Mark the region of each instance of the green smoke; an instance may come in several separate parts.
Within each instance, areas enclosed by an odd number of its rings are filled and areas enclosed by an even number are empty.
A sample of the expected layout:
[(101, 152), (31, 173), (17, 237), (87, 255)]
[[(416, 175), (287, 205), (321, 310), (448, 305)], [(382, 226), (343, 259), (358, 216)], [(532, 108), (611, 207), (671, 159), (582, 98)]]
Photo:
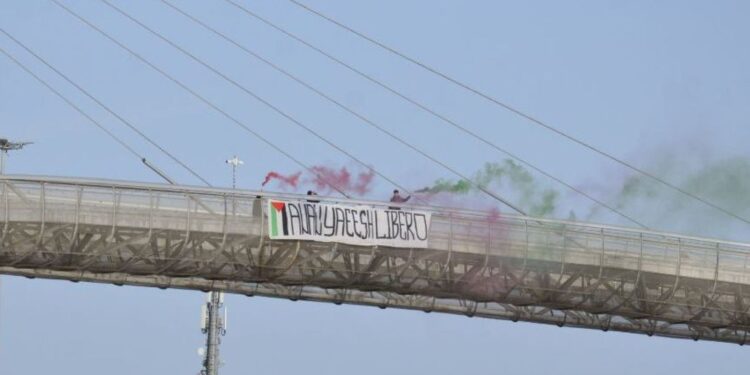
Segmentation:
[(514, 198), (513, 201), (526, 210), (529, 215), (540, 217), (549, 215), (554, 213), (557, 207), (559, 197), (559, 193), (552, 189), (543, 187), (537, 182), (532, 174), (522, 166), (509, 159), (507, 159), (500, 163), (486, 163), (483, 168), (476, 172), (470, 180), (458, 180), (438, 179), (433, 186), (422, 189), (416, 192), (434, 194), (440, 193), (463, 194), (481, 192), (480, 187), (491, 191), (498, 189), (507, 189)]
[[(635, 174), (625, 178), (621, 184), (609, 188), (609, 198), (605, 192), (603, 201), (654, 229), (672, 231), (702, 236), (729, 238), (750, 241), (750, 235), (746, 224), (644, 176)], [(750, 220), (750, 159), (741, 157), (729, 158), (707, 162), (696, 157), (690, 158), (683, 155), (667, 155), (650, 160), (648, 171), (689, 192)], [(535, 176), (522, 166), (510, 159), (495, 163), (487, 163), (467, 180), (439, 179), (431, 186), (417, 192), (429, 194), (445, 193), (459, 195), (481, 195), (480, 187), (496, 193), (514, 203), (532, 216), (541, 217), (551, 216), (570, 206), (561, 206), (559, 192), (536, 180)], [(568, 212), (567, 219), (576, 221), (579, 212), (586, 221), (614, 222), (629, 225), (623, 219), (606, 209), (590, 202), (584, 201)]]
[(541, 217), (547, 216), (551, 214), (555, 211), (558, 198), (559, 194), (558, 192), (550, 189), (546, 189), (541, 195), (541, 199), (531, 205), (528, 213), (532, 216)]
[(464, 180), (452, 181), (444, 179), (438, 179), (435, 183), (433, 187), (428, 188), (418, 191), (423, 192), (435, 193), (444, 192), (464, 194), (471, 192), (473, 188), (472, 184), (468, 181)]
[(712, 201), (722, 207), (731, 211), (747, 213), (750, 208), (750, 161), (744, 158), (733, 158), (717, 162), (702, 170), (686, 179), (684, 186), (686, 190), (696, 193), (702, 196), (710, 197)]
[[(674, 166), (663, 174), (667, 180), (676, 181), (678, 186), (684, 190), (704, 198), (732, 212), (748, 212), (750, 208), (750, 161), (744, 158), (731, 158), (712, 162), (693, 171), (689, 171), (687, 166)], [(676, 191), (666, 190), (664, 186), (646, 177), (638, 175), (629, 177), (624, 183), (617, 196), (616, 200), (618, 208), (624, 208), (632, 205), (636, 205), (645, 200), (655, 200), (655, 204), (661, 209), (675, 210), (694, 206), (698, 208), (706, 208), (699, 202)]]
[[(615, 207), (626, 212), (652, 228), (712, 237), (733, 238), (747, 240), (747, 226), (742, 222), (642, 175), (632, 175), (625, 180), (612, 199)], [(682, 189), (705, 199), (729, 211), (750, 219), (750, 160), (742, 157), (734, 157), (709, 162), (700, 166), (697, 162), (682, 161), (674, 158), (659, 160), (653, 163), (655, 174), (676, 185)], [(600, 220), (604, 210), (595, 208), (589, 216), (588, 220)]]

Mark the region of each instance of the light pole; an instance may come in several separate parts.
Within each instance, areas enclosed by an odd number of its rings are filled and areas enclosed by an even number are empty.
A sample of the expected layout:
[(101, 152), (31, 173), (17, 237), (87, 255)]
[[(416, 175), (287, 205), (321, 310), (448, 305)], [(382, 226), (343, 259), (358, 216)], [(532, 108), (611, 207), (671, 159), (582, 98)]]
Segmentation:
[[(232, 169), (232, 190), (236, 189), (236, 171), (238, 167), (245, 163), (235, 155), (233, 158), (226, 160), (227, 164), (231, 165)], [(235, 215), (236, 211), (236, 199), (233, 195), (232, 200), (232, 214)]]
[(236, 155), (231, 159), (226, 160), (226, 163), (231, 165), (232, 167), (232, 189), (236, 188), (236, 168), (244, 164), (244, 161), (240, 160)]

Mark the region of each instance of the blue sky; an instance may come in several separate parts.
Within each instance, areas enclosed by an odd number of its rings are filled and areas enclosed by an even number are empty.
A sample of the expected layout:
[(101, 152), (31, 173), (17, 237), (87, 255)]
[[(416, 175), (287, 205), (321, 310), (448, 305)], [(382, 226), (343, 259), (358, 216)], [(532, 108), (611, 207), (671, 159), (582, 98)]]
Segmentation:
[[(593, 2), (399, 1), (358, 2), (307, 0), (310, 5), (619, 157), (678, 180), (710, 161), (748, 157), (750, 80), (749, 3), (740, 1)], [(744, 348), (725, 344), (703, 343), (412, 312), (229, 296), (230, 330), (223, 346), (224, 374), (265, 373), (394, 373), (519, 372), (537, 374), (553, 371), (622, 374), (650, 372), (716, 373), (743, 370), (749, 365)], [(0, 374), (83, 373), (133, 374), (196, 373), (201, 362), (195, 351), (202, 343), (198, 322), (202, 293), (68, 283), (3, 277), (0, 305)], [(295, 172), (301, 169), (178, 88), (47, 1), (1, 1), (0, 25), (217, 185), (228, 186), (232, 177), (223, 160), (236, 153), (246, 162), (237, 178), (240, 187), (257, 190), (267, 171)], [(530, 124), (304, 12), (286, 1), (244, 1), (240, 3), (499, 144), (600, 198), (612, 201), (629, 172), (605, 159)], [(116, 2), (120, 7), (404, 185), (419, 189), (451, 174), (397, 144), (180, 16), (159, 2)], [(503, 156), (454, 130), (222, 2), (193, 0), (176, 4), (467, 175)], [(0, 136), (37, 142), (26, 151), (11, 155), (8, 173), (78, 176), (159, 182), (133, 157), (2, 56), (0, 68)], [(316, 165), (352, 166), (352, 162), (98, 2), (67, 0), (66, 4), (299, 158)], [(0, 36), (0, 44), (182, 183), (200, 184), (8, 40)], [(717, 214), (693, 205), (673, 217), (652, 214), (658, 202), (642, 201), (625, 208), (654, 228), (749, 241), (746, 228), (736, 223), (706, 226)], [(560, 188), (563, 205), (555, 216), (562, 217), (586, 202)], [(378, 180), (367, 198), (385, 199), (391, 184)], [(609, 214), (595, 219), (624, 225)]]

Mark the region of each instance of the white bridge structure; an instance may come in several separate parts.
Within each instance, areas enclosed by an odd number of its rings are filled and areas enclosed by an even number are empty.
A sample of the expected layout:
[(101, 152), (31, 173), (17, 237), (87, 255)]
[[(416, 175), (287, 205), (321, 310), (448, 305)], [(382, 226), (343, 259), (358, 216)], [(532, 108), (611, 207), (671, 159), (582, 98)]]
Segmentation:
[[(576, 222), (557, 221), (510, 215), (490, 218), (486, 213), (425, 207), (418, 208), (433, 213), (427, 249), (368, 247), (308, 241), (270, 240), (267, 234), (267, 199), (306, 199), (302, 196), (219, 189), (111, 181), (25, 176), (0, 176), (0, 274), (128, 285), (221, 291), (250, 295), (407, 309), (491, 318), (743, 344), (748, 342), (750, 298), (750, 245), (700, 238)], [(384, 203), (317, 197), (325, 202), (383, 207)]]

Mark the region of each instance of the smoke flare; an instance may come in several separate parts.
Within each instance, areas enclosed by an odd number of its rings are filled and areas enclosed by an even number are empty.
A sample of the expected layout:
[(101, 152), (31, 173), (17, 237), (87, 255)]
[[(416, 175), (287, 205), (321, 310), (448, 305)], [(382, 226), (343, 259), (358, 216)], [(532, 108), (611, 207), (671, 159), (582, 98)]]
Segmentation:
[[(625, 210), (648, 225), (660, 230), (684, 232), (696, 235), (748, 241), (747, 224), (733, 218), (677, 192), (671, 190), (644, 176), (638, 175), (628, 175), (620, 185), (608, 188), (612, 190), (617, 189), (610, 199), (618, 209)], [(743, 217), (750, 217), (750, 159), (743, 157), (730, 157), (719, 159), (694, 161), (660, 156), (651, 162), (658, 175), (672, 182), (680, 188), (704, 198)], [(598, 207), (594, 207), (585, 219), (599, 221), (606, 218), (606, 212)]]
[(270, 171), (266, 176), (261, 186), (265, 186), (267, 184), (272, 180), (277, 180), (282, 188), (286, 188), (289, 187), (293, 189), (296, 189), (302, 172), (299, 172), (286, 176), (274, 171)]
[(360, 196), (364, 196), (372, 190), (375, 174), (374, 170), (370, 169), (363, 171), (359, 171), (354, 173), (345, 167), (336, 168), (319, 165), (310, 168), (310, 173), (306, 173), (303, 179), (303, 172), (299, 172), (286, 176), (274, 171), (269, 172), (266, 176), (262, 184), (263, 187), (273, 180), (278, 181), (280, 187), (295, 190), (299, 187), (300, 183), (309, 184), (319, 193), (326, 194), (330, 193), (337, 189), (347, 193), (353, 193)]
[(332, 185), (345, 192), (353, 192), (361, 196), (370, 192), (372, 183), (374, 178), (374, 172), (371, 168), (366, 171), (359, 172), (354, 180), (352, 180), (352, 173), (346, 167), (342, 167), (338, 170), (324, 166), (315, 166), (311, 168), (315, 175), (311, 178), (310, 182), (314, 184), (317, 189), (324, 192), (329, 192), (333, 190)]
[(500, 163), (486, 163), (483, 168), (474, 174), (470, 181), (465, 179), (457, 180), (438, 179), (431, 187), (426, 187), (414, 192), (424, 194), (427, 200), (440, 193), (467, 195), (471, 193), (480, 192), (480, 188), (488, 189), (493, 186), (510, 188), (512, 194), (515, 194), (520, 206), (525, 208), (529, 215), (542, 217), (553, 214), (557, 207), (559, 194), (555, 189), (541, 187), (530, 172), (512, 160), (507, 159)]

